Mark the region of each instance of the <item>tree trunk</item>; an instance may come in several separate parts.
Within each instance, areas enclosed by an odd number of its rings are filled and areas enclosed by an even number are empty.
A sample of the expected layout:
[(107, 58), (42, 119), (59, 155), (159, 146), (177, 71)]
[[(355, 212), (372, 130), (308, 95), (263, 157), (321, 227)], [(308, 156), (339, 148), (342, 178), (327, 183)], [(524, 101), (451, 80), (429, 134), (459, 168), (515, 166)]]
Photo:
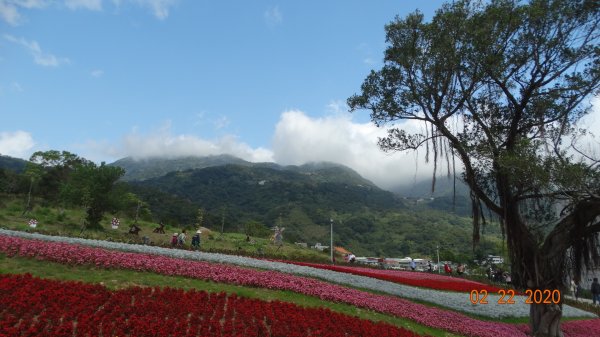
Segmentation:
[(530, 323), (531, 335), (537, 337), (562, 337), (564, 336), (560, 328), (560, 323), (562, 316), (562, 307), (558, 304), (530, 304)]
[(22, 216), (26, 215), (31, 209), (31, 197), (34, 180), (31, 178), (28, 192), (28, 196), (26, 206), (22, 214)]
[[(561, 273), (561, 259), (550, 258), (550, 256), (566, 256), (565, 254), (555, 253), (553, 247), (542, 247), (536, 237), (528, 228), (521, 216), (518, 203), (511, 197), (510, 189), (505, 188), (502, 203), (505, 213), (500, 215), (506, 226), (507, 241), (511, 260), (511, 271), (513, 283), (516, 287), (533, 291), (541, 290), (543, 295), (544, 290), (558, 290), (562, 292), (562, 286), (560, 277)], [(530, 307), (530, 323), (531, 335), (537, 337), (564, 337), (560, 327), (560, 323), (562, 316), (562, 302), (549, 304), (537, 303), (546, 299), (532, 296)], [(500, 187), (507, 187), (505, 184), (499, 184)]]

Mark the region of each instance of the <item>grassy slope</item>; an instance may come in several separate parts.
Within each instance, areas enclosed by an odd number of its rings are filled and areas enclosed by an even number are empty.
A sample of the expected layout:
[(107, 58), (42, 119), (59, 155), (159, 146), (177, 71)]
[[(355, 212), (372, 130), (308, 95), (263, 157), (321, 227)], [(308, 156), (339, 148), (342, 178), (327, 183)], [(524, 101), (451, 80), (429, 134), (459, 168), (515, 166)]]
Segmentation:
[[(121, 225), (119, 229), (113, 231), (110, 224), (113, 215), (106, 214), (101, 224), (102, 230), (86, 230), (81, 233), (81, 224), (85, 216), (83, 209), (65, 209), (62, 216), (59, 209), (37, 205), (26, 216), (22, 216), (23, 200), (12, 197), (0, 199), (0, 225), (4, 228), (22, 231), (30, 231), (28, 220), (33, 217), (39, 222), (35, 232), (46, 234), (133, 243), (141, 243), (144, 236), (148, 237), (154, 245), (169, 246), (172, 234), (181, 232), (182, 228), (166, 225), (164, 234), (158, 234), (151, 232), (158, 226), (157, 223), (141, 220), (137, 223), (142, 230), (138, 236), (131, 235), (126, 232), (134, 220), (120, 217)], [(203, 230), (201, 250), (206, 251), (223, 252), (254, 256), (261, 254), (265, 257), (305, 261), (326, 262), (330, 256), (326, 253), (286, 243), (281, 247), (274, 246), (268, 239), (253, 237), (251, 243), (245, 240), (246, 236), (239, 233), (221, 233)], [(193, 231), (188, 229), (187, 249), (189, 247)]]
[(269, 301), (276, 300), (295, 303), (304, 307), (323, 307), (341, 313), (364, 319), (384, 322), (409, 329), (423, 335), (452, 337), (456, 335), (443, 331), (419, 325), (409, 320), (397, 318), (392, 316), (386, 315), (344, 304), (330, 302), (288, 291), (282, 291), (245, 287), (181, 277), (166, 276), (152, 273), (144, 273), (127, 270), (113, 269), (99, 269), (89, 266), (69, 266), (51, 262), (19, 257), (10, 257), (0, 254), (0, 274), (18, 274), (29, 273), (34, 276), (58, 280), (72, 280), (90, 283), (100, 283), (111, 289), (119, 289), (132, 286), (148, 287), (153, 286), (202, 290), (210, 292), (219, 292), (234, 293), (241, 296)]

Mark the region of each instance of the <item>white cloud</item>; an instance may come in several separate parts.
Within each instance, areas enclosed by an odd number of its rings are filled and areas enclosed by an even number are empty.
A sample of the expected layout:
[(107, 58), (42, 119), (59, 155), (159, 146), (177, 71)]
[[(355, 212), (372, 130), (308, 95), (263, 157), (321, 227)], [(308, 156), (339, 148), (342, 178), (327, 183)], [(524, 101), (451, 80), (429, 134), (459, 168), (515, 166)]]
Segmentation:
[[(40, 9), (57, 3), (57, 1), (45, 0), (0, 0), (0, 19), (13, 26), (19, 25), (24, 20), (20, 12), (23, 9)], [(166, 19), (169, 15), (170, 8), (174, 6), (180, 0), (112, 0), (113, 5), (118, 9), (123, 4), (130, 3), (139, 7), (145, 8), (150, 10), (154, 16), (161, 20)], [(77, 10), (82, 9), (86, 10), (101, 11), (103, 8), (103, 0), (64, 0), (64, 6), (72, 10)]]
[(19, 158), (28, 159), (28, 155), (30, 154), (30, 150), (34, 147), (35, 143), (30, 133), (23, 131), (19, 130), (14, 132), (0, 132), (0, 154)]
[[(365, 177), (381, 187), (388, 188), (410, 182), (417, 176), (418, 179), (430, 176), (433, 168), (426, 164), (422, 158), (417, 160), (418, 156), (415, 152), (399, 153), (386, 153), (380, 150), (377, 144), (378, 137), (385, 137), (387, 133), (385, 129), (377, 127), (371, 123), (354, 123), (349, 114), (315, 118), (311, 118), (301, 111), (292, 111), (283, 112), (279, 122), (276, 127), (273, 142), (273, 157), (277, 163), (297, 165), (314, 161), (328, 161), (343, 164), (352, 168)], [(401, 125), (410, 132), (419, 132), (419, 127), (414, 123), (407, 122)]]
[[(380, 150), (377, 144), (378, 138), (386, 136), (386, 129), (376, 127), (371, 123), (357, 123), (352, 121), (350, 114), (335, 113), (329, 116), (313, 118), (300, 111), (285, 111), (275, 128), (271, 149), (260, 147), (252, 147), (232, 134), (215, 139), (206, 139), (195, 135), (173, 134), (169, 123), (158, 129), (144, 134), (135, 128), (116, 143), (90, 141), (79, 147), (83, 156), (92, 160), (113, 160), (130, 155), (135, 158), (197, 156), (217, 155), (227, 153), (252, 162), (275, 162), (282, 165), (299, 165), (307, 162), (326, 161), (339, 163), (350, 167), (382, 188), (390, 188), (400, 185), (413, 183), (414, 179), (430, 178), (433, 166), (424, 162), (423, 156), (413, 152), (401, 153), (386, 153)], [(409, 122), (402, 125), (409, 132), (421, 132), (420, 127), (414, 123)], [(344, 105), (334, 100), (330, 105), (335, 110)]]
[(84, 9), (98, 11), (102, 10), (102, 0), (65, 0), (65, 6), (71, 10)]
[(9, 24), (15, 26), (22, 22), (22, 18), (19, 12), (19, 8), (32, 9), (37, 9), (45, 7), (48, 3), (48, 1), (42, 0), (0, 0), (0, 18)]
[(3, 1), (0, 1), (0, 16), (4, 21), (13, 26), (18, 24), (21, 19), (21, 17), (16, 7)]
[(349, 108), (344, 100), (332, 100), (326, 105), (326, 109), (329, 113), (338, 114), (347, 114), (349, 110)]
[[(169, 9), (177, 3), (177, 0), (130, 0), (133, 2), (142, 7), (145, 7), (149, 9), (153, 12), (154, 16), (161, 20), (166, 19), (169, 15)], [(122, 1), (115, 1), (115, 5), (119, 6)]]
[(21, 46), (28, 50), (33, 57), (35, 63), (42, 66), (51, 67), (57, 67), (60, 65), (71, 62), (66, 58), (58, 57), (52, 54), (43, 52), (37, 41), (33, 40), (29, 41), (23, 38), (17, 38), (11, 35), (4, 34), (4, 38), (8, 41), (12, 42)]
[(103, 70), (99, 69), (95, 69), (90, 72), (90, 75), (95, 78), (99, 78), (99, 77), (103, 76), (104, 72)]
[(173, 135), (171, 131), (170, 122), (159, 129), (144, 135), (135, 129), (123, 137), (119, 144), (112, 145), (104, 142), (91, 141), (81, 146), (86, 152), (85, 157), (95, 160), (97, 158), (118, 158), (126, 156), (131, 156), (135, 158), (161, 157), (202, 156), (224, 154), (230, 154), (251, 162), (272, 162), (272, 151), (264, 148), (253, 148), (242, 142), (236, 136), (228, 135), (212, 140), (205, 139), (192, 135)]
[(274, 26), (282, 23), (283, 21), (283, 16), (281, 12), (277, 6), (267, 9), (264, 13), (264, 18), (266, 22), (269, 26)]

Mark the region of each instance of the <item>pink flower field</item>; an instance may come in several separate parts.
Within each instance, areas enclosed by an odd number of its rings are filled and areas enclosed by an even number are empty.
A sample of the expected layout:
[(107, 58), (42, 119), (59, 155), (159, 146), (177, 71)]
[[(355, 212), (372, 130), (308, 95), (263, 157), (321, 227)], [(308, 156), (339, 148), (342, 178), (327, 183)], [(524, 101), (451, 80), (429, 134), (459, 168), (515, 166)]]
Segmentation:
[[(225, 283), (291, 291), (320, 298), (329, 301), (344, 303), (412, 320), (420, 324), (467, 336), (495, 337), (510, 336), (526, 336), (524, 326), (504, 323), (478, 320), (459, 313), (415, 303), (397, 297), (380, 295), (332, 284), (319, 280), (291, 275), (273, 271), (263, 271), (213, 263), (186, 260), (146, 254), (121, 252), (69, 244), (26, 239), (0, 235), (0, 251), (10, 256), (23, 256), (75, 265), (91, 265), (101, 268), (118, 268), (159, 273), (166, 275), (176, 275)], [(591, 331), (600, 335), (600, 319), (579, 321), (570, 321), (563, 324), (567, 337), (587, 337)]]

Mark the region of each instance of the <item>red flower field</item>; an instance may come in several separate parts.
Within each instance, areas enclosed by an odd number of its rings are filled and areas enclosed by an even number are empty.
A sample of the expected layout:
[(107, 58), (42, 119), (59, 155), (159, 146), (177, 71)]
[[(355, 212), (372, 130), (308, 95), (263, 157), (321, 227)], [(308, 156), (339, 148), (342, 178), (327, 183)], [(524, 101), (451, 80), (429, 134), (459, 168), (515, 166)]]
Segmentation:
[[(408, 319), (424, 325), (466, 336), (493, 337), (504, 337), (526, 336), (526, 325), (479, 320), (456, 312), (412, 302), (398, 297), (374, 294), (325, 282), (319, 280), (271, 271), (264, 271), (220, 264), (180, 259), (154, 255), (122, 252), (63, 243), (40, 241), (0, 235), (0, 252), (12, 256), (16, 255), (74, 265), (91, 265), (101, 268), (122, 268), (140, 271), (154, 272), (166, 275), (177, 275), (226, 283), (292, 291), (329, 301), (344, 303)], [(0, 328), (17, 328), (21, 336), (38, 336), (41, 331), (37, 326), (40, 320), (51, 314), (53, 309), (48, 309), (47, 300), (50, 296), (41, 291), (35, 300), (31, 299), (25, 300), (18, 298), (13, 300), (40, 309), (37, 313), (23, 312), (23, 315), (2, 311), (5, 306), (0, 306)], [(104, 323), (108, 325), (115, 321), (128, 323), (129, 317), (136, 317), (140, 314), (138, 305), (133, 310), (130, 306), (138, 303), (138, 295), (130, 295), (121, 303), (124, 307), (117, 305), (107, 306), (111, 303), (97, 296), (127, 296), (96, 293), (81, 296), (66, 292), (61, 298), (88, 301), (88, 312), (82, 308), (73, 311), (73, 315), (88, 313), (97, 325), (103, 323), (96, 318), (96, 311), (103, 312), (109, 308), (115, 312), (128, 311), (130, 316), (119, 316)], [(566, 337), (587, 337), (600, 331), (600, 319), (566, 321), (561, 325)], [(12, 303), (13, 297), (4, 297), (4, 292), (0, 288), (0, 303)], [(80, 322), (76, 317), (73, 324), (64, 326), (63, 329), (78, 329)], [(64, 322), (64, 317), (70, 320), (71, 316), (60, 316), (52, 320), (52, 325)], [(178, 301), (172, 314), (186, 307)], [(31, 324), (24, 327), (18, 319), (29, 320)], [(299, 335), (312, 335), (312, 328)], [(151, 294), (161, 294), (160, 290), (154, 289)], [(67, 308), (79, 308), (75, 302)], [(171, 321), (163, 321), (160, 325), (169, 325)], [(115, 294), (128, 294), (126, 290)], [(22, 331), (33, 329), (31, 334)], [(140, 302), (146, 296), (139, 295)], [(97, 307), (93, 300), (100, 301)], [(215, 307), (215, 313), (222, 309)], [(169, 312), (166, 319), (172, 316)], [(166, 298), (163, 302), (170, 303)], [(63, 303), (62, 299), (56, 305)], [(4, 330), (0, 330), (1, 337)], [(412, 273), (418, 275), (424, 273)]]
[(310, 267), (334, 271), (375, 278), (392, 282), (409, 285), (440, 290), (445, 290), (463, 292), (469, 292), (474, 289), (481, 290), (486, 290), (491, 293), (498, 292), (501, 288), (465, 279), (431, 273), (389, 270), (381, 270), (359, 267), (343, 266), (291, 261), (281, 261), (281, 262)]
[(229, 295), (167, 288), (145, 288), (135, 287), (112, 292), (99, 285), (91, 285), (75, 282), (62, 282), (35, 278), (28, 275), (0, 275), (0, 332), (0, 336), (221, 336), (280, 336), (284, 337), (305, 336), (401, 336), (419, 336), (407, 330), (384, 323), (376, 323), (336, 313), (326, 309), (303, 308), (293, 304), (276, 301), (268, 302)]

